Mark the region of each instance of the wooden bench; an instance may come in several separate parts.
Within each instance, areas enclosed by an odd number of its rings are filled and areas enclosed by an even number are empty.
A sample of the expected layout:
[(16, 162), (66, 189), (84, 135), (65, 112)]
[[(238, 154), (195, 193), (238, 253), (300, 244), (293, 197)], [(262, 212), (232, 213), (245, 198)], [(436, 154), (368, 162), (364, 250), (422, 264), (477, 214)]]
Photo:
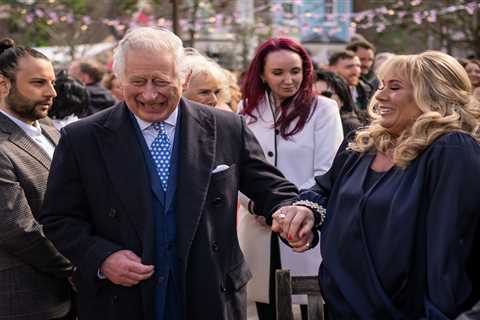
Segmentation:
[(321, 295), (317, 276), (298, 276), (290, 277), (290, 270), (276, 270), (276, 302), (277, 320), (294, 320), (292, 309), (292, 294), (302, 294), (307, 295), (308, 307), (308, 320), (323, 320), (324, 318), (323, 300)]

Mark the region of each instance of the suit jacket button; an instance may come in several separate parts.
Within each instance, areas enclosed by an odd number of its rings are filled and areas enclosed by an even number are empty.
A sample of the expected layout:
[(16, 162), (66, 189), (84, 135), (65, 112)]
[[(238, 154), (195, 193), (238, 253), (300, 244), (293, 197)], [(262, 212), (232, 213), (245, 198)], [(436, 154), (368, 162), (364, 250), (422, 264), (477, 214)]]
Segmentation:
[(114, 218), (117, 216), (117, 212), (115, 208), (111, 208), (108, 214), (109, 217)]
[(118, 296), (116, 295), (115, 294), (112, 298), (112, 303), (117, 303), (118, 301)]
[(212, 246), (212, 250), (215, 252), (219, 251), (219, 247), (217, 243), (218, 242), (213, 242), (211, 248)]
[(270, 157), (273, 157), (274, 155), (275, 154), (271, 151), (268, 151), (267, 155)]
[(165, 278), (164, 276), (159, 276), (158, 279), (158, 284), (162, 284), (164, 282)]
[(223, 197), (219, 196), (217, 196), (213, 201), (213, 205), (217, 207), (221, 205), (223, 201)]

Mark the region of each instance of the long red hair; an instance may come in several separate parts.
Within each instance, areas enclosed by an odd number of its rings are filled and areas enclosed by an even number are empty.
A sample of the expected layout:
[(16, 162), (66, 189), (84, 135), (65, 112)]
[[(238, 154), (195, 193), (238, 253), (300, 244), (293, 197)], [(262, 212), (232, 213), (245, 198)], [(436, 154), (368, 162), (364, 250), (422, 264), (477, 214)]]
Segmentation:
[[(253, 112), (264, 98), (265, 92), (270, 90), (267, 84), (262, 81), (261, 76), (263, 74), (266, 58), (271, 52), (282, 50), (288, 50), (297, 53), (300, 57), (302, 61), (303, 79), (298, 91), (295, 95), (284, 100), (281, 106), (281, 116), (277, 119), (275, 129), (279, 129), (281, 136), (284, 138), (294, 135), (302, 130), (309, 117), (315, 99), (315, 95), (312, 88), (313, 82), (313, 68), (311, 59), (308, 53), (299, 43), (292, 39), (288, 38), (271, 38), (258, 47), (245, 76), (242, 91), (244, 99), (244, 106), (241, 113), (252, 117), (256, 122), (257, 118)], [(298, 122), (293, 129), (287, 132), (290, 123), (298, 118)]]

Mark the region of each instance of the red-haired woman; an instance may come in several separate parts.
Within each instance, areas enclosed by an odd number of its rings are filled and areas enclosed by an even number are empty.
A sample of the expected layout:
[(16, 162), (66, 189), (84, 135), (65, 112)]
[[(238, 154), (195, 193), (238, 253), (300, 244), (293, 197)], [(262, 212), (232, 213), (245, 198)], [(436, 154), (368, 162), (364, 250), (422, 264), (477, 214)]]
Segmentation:
[[(279, 169), (291, 181), (301, 190), (314, 185), (314, 176), (325, 173), (330, 167), (336, 152), (343, 139), (342, 126), (337, 105), (333, 100), (320, 96), (316, 96), (312, 89), (313, 77), (313, 69), (311, 60), (305, 49), (296, 41), (286, 38), (274, 38), (267, 41), (258, 48), (246, 74), (243, 90), (244, 99), (240, 107), (240, 113), (245, 116), (248, 125), (260, 143), (267, 159)], [(249, 299), (257, 302), (259, 320), (276, 319), (274, 300), (274, 270), (282, 268), (290, 269), (293, 275), (316, 275), (321, 259), (319, 249), (300, 255), (292, 252), (290, 248), (279, 241), (269, 228), (252, 215), (246, 214), (246, 210), (241, 210), (238, 228), (241, 247), (254, 276), (248, 285), (247, 294)], [(240, 199), (242, 206), (254, 212), (254, 204), (248, 204), (248, 199), (241, 194)], [(294, 303), (306, 304), (306, 297), (294, 297)]]

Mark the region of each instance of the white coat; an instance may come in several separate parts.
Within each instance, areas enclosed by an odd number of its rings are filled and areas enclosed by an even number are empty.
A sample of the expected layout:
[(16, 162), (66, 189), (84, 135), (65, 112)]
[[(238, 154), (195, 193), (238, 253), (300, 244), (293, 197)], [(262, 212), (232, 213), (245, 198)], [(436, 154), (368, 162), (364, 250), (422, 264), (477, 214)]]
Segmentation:
[[(338, 107), (335, 101), (321, 96), (317, 97), (316, 105), (303, 129), (296, 134), (285, 139), (279, 134), (275, 136), (273, 113), (268, 101), (268, 96), (265, 97), (253, 114), (257, 117), (256, 123), (248, 115), (246, 119), (249, 128), (253, 131), (261, 146), (268, 161), (276, 166), (286, 177), (300, 189), (308, 188), (314, 185), (314, 177), (323, 174), (330, 168), (337, 150), (343, 139), (343, 131)], [(247, 295), (250, 300), (269, 303), (268, 293), (270, 253), (270, 229), (260, 225), (246, 209), (248, 200), (244, 195), (239, 195), (240, 203), (244, 208), (240, 210), (238, 225), (239, 240), (246, 259), (254, 275), (247, 288)], [(289, 247), (280, 241), (281, 266), (285, 269), (289, 269), (292, 275), (317, 275), (321, 259), (319, 246), (303, 253), (296, 253)], [(306, 299), (302, 297), (294, 297), (293, 302), (306, 304)], [(290, 129), (296, 124), (292, 123)]]

